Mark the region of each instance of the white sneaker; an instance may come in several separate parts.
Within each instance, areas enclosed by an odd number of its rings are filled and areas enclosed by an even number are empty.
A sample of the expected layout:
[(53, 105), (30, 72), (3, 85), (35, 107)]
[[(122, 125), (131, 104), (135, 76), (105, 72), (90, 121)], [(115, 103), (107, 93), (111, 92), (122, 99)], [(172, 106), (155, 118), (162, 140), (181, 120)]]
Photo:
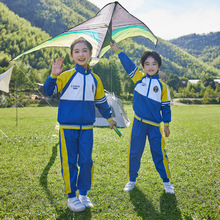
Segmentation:
[(73, 197), (75, 198), (69, 198), (68, 200), (67, 207), (72, 211), (76, 212), (80, 212), (84, 211), (86, 207), (85, 207), (77, 197)]
[(135, 182), (129, 181), (126, 185), (124, 189), (124, 191), (128, 191), (132, 190), (135, 186)]
[(169, 182), (163, 182), (165, 192), (167, 193), (174, 194), (175, 192), (174, 193), (174, 188), (172, 184)]
[(87, 207), (94, 207), (94, 206), (91, 202), (89, 198), (89, 196), (88, 198), (85, 194), (85, 196), (81, 195), (79, 195), (79, 199), (84, 206)]

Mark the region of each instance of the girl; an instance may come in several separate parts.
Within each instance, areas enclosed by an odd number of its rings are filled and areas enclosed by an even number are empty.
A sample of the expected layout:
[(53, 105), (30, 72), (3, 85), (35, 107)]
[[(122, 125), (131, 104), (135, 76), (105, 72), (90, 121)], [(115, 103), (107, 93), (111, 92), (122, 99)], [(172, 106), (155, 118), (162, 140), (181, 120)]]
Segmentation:
[[(92, 53), (92, 46), (88, 41), (83, 38), (79, 38), (73, 42), (70, 48), (71, 50), (71, 58), (75, 61), (76, 67), (61, 74), (63, 67), (62, 68), (63, 58), (57, 59), (56, 63), (52, 62), (52, 73), (47, 79), (44, 85), (44, 92), (50, 96), (57, 92), (61, 92), (58, 110), (58, 121), (60, 125), (60, 132), (59, 137), (60, 141), (61, 169), (65, 185), (66, 192), (68, 195), (68, 201), (67, 205), (70, 210), (77, 212), (85, 211), (85, 207), (94, 207), (86, 193), (91, 189), (93, 165), (92, 155), (93, 143), (93, 124), (95, 121), (95, 105), (99, 110), (103, 117), (107, 119), (111, 128), (117, 123), (112, 119), (110, 106), (108, 105), (103, 86), (99, 77), (90, 70), (88, 63)], [(75, 192), (79, 189), (79, 197), (78, 199)], [(80, 169), (78, 174), (78, 165)]]

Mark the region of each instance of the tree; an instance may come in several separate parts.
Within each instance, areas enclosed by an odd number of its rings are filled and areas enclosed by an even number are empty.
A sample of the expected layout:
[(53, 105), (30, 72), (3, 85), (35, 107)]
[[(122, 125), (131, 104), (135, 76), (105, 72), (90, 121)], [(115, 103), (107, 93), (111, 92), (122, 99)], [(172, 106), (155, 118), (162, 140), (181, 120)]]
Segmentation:
[(172, 74), (167, 81), (167, 84), (171, 87), (176, 91), (178, 91), (178, 90), (180, 86), (180, 80), (178, 76), (174, 74)]
[(195, 88), (195, 92), (201, 93), (199, 92), (204, 89), (204, 87), (201, 82), (197, 82), (195, 85), (194, 90)]
[(172, 87), (168, 90), (170, 90), (170, 94), (172, 100), (173, 99), (175, 98), (175, 94), (173, 88)]
[(163, 82), (167, 82), (168, 78), (169, 78), (167, 74), (166, 76), (166, 73), (162, 71), (159, 71), (159, 74), (160, 78)]
[(188, 82), (188, 78), (185, 77), (181, 77), (180, 80), (180, 86), (182, 87), (186, 87)]
[(202, 80), (204, 86), (207, 87), (210, 85), (212, 88), (213, 89), (215, 89), (215, 83), (213, 78), (207, 75), (203, 77)]
[(129, 99), (132, 93), (133, 95), (135, 85), (132, 80), (128, 77), (126, 77), (126, 79), (124, 81), (124, 91), (126, 95), (128, 92)]
[(208, 100), (209, 96), (207, 91), (205, 91), (203, 98), (203, 99), (202, 103), (205, 104), (209, 103), (208, 102)]
[(121, 84), (119, 75), (120, 73), (119, 68), (117, 64), (114, 59), (110, 58), (109, 65), (109, 69), (111, 76), (111, 84), (112, 92), (113, 92), (117, 95), (119, 96), (120, 95), (122, 90), (121, 89)]
[(209, 94), (208, 95), (208, 97), (213, 97), (215, 92), (214, 91), (211, 86), (210, 84), (208, 87), (206, 87), (205, 93)]
[(117, 64), (114, 59), (111, 58), (109, 59), (104, 58), (100, 60), (93, 68), (94, 73), (96, 73), (100, 78), (102, 82), (105, 89), (111, 92), (113, 92), (117, 95), (119, 96), (121, 93), (121, 85), (119, 73), (119, 68)]
[(0, 60), (0, 67), (8, 67), (9, 65), (9, 61), (5, 56), (4, 58)]

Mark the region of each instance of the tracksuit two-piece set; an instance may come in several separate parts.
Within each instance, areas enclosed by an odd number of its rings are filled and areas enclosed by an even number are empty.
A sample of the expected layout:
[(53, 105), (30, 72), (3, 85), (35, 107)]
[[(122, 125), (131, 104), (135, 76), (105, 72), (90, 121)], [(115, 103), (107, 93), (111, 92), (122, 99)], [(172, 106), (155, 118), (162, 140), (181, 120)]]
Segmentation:
[[(102, 83), (100, 79), (96, 74), (92, 73), (90, 69), (87, 69), (77, 64), (75, 68), (62, 73), (57, 77), (51, 74), (47, 79), (43, 87), (45, 94), (50, 96), (58, 92), (61, 92), (58, 111), (58, 121), (60, 125), (60, 131), (59, 135), (61, 163), (61, 170), (65, 184), (65, 188), (69, 198), (75, 197), (78, 189), (80, 195), (86, 195), (88, 190), (90, 190), (92, 181), (93, 169), (92, 151), (93, 147), (93, 124), (95, 121), (95, 106), (98, 108), (103, 117), (110, 121), (112, 120), (111, 109), (107, 102)], [(78, 173), (78, 166), (80, 167), (79, 174)]]
[(133, 125), (131, 133), (129, 148), (128, 175), (130, 181), (135, 182), (138, 176), (138, 172), (140, 167), (141, 159), (145, 147), (146, 139), (148, 135), (148, 139), (152, 156), (156, 169), (160, 175), (164, 182), (169, 182), (170, 174), (168, 163), (168, 158), (164, 149), (165, 145), (164, 139), (162, 135), (162, 130), (160, 126), (161, 122), (163, 122), (165, 126), (169, 126), (169, 122), (171, 121), (170, 98), (170, 94), (167, 85), (160, 80), (158, 74), (151, 76), (147, 74), (142, 73), (139, 69), (130, 59), (125, 53), (119, 50), (117, 53), (120, 60), (123, 66), (130, 77), (135, 84), (134, 94), (133, 99), (133, 106), (134, 114)]
[[(69, 198), (75, 197), (78, 189), (80, 195), (86, 195), (87, 191), (91, 189), (93, 170), (92, 151), (93, 147), (93, 124), (95, 121), (95, 105), (99, 110), (103, 117), (110, 121), (112, 120), (111, 109), (107, 102), (102, 83), (99, 77), (89, 69), (88, 70), (77, 64), (75, 68), (67, 71), (58, 76), (50, 75), (43, 86), (45, 94), (50, 96), (59, 92), (61, 93), (58, 111), (58, 121), (60, 125), (60, 146), (61, 170), (65, 184), (65, 188)], [(150, 147), (154, 163), (157, 170), (164, 182), (169, 182), (170, 174), (168, 163), (168, 158), (164, 149), (165, 145), (160, 124), (162, 121), (166, 127), (171, 120), (170, 101), (170, 97), (168, 87), (159, 78), (158, 74), (150, 76), (141, 72), (124, 52), (119, 51), (118, 56), (124, 68), (135, 84), (133, 102), (134, 116), (129, 148), (129, 158), (128, 173), (130, 181), (136, 181), (140, 167), (141, 159), (145, 146), (147, 135), (150, 145)], [(80, 168), (78, 175), (78, 164)]]

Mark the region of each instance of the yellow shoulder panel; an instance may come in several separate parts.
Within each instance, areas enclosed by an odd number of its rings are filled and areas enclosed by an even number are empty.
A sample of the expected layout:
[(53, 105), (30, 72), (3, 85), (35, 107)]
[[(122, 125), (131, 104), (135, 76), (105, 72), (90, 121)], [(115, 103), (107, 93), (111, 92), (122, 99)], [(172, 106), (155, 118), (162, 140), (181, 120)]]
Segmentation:
[(136, 83), (138, 81), (142, 80), (142, 78), (147, 74), (145, 74), (138, 69), (140, 68), (138, 68), (135, 73), (133, 77), (131, 78), (134, 83)]
[(162, 85), (162, 89), (161, 100), (163, 102), (170, 101), (170, 98), (168, 86), (160, 79), (158, 80), (160, 81)]
[(65, 86), (72, 76), (76, 71), (75, 69), (71, 69), (73, 70), (69, 70), (65, 72), (64, 72), (57, 77), (57, 80), (58, 92), (61, 92)]
[(95, 97), (95, 99), (100, 99), (104, 97), (105, 96), (104, 89), (102, 82), (98, 75), (97, 75), (93, 73), (93, 74), (97, 81), (97, 87)]

